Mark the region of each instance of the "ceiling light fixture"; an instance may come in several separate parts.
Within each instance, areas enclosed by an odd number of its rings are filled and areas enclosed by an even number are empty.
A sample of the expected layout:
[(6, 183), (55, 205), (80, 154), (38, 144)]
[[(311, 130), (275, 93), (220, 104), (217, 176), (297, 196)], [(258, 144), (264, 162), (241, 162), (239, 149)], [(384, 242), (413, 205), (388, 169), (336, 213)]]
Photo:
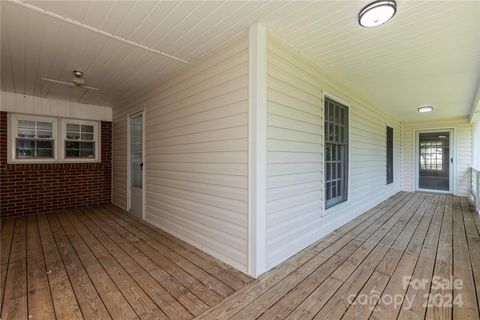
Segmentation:
[(431, 106), (421, 106), (417, 108), (418, 112), (423, 113), (427, 112), (431, 112), (433, 109), (433, 107)]
[(358, 18), (358, 22), (361, 26), (366, 27), (374, 27), (383, 24), (392, 18), (396, 14), (397, 8), (396, 2), (393, 0), (379, 0), (369, 4), (362, 9), (359, 13)]

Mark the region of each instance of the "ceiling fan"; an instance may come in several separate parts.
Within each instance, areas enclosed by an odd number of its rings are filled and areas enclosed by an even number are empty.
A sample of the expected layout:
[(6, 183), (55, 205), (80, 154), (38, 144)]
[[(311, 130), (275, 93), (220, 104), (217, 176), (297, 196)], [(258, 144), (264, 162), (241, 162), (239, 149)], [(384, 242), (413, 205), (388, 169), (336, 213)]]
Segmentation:
[(42, 82), (43, 81), (54, 83), (71, 87), (77, 87), (82, 88), (88, 90), (93, 90), (97, 91), (101, 89), (89, 86), (86, 86), (85, 83), (84, 73), (82, 71), (78, 70), (73, 70), (72, 73), (73, 73), (73, 77), (71, 82), (65, 82), (63, 81), (46, 78), (41, 78)]

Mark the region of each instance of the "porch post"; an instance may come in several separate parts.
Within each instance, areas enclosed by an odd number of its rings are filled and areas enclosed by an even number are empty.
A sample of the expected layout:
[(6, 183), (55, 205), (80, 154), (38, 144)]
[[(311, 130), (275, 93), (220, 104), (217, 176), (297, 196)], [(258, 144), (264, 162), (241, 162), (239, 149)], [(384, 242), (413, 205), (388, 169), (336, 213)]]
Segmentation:
[(266, 29), (264, 25), (257, 23), (249, 27), (249, 176), (248, 187), (249, 209), (249, 243), (248, 254), (249, 264), (248, 266), (249, 274), (256, 277), (265, 271), (266, 265), (266, 177), (267, 123), (266, 97), (267, 79), (267, 58)]

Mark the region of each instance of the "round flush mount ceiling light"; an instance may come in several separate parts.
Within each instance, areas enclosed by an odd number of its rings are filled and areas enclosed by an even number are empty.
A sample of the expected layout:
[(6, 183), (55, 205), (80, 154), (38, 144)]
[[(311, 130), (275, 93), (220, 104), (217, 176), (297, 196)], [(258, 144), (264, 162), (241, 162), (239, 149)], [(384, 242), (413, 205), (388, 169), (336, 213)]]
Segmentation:
[(358, 19), (359, 24), (364, 27), (374, 27), (383, 24), (392, 18), (395, 14), (397, 10), (397, 6), (395, 0), (380, 0), (371, 3), (366, 6), (359, 12)]
[(431, 106), (421, 106), (417, 108), (418, 112), (422, 113), (429, 112), (433, 111), (433, 107)]

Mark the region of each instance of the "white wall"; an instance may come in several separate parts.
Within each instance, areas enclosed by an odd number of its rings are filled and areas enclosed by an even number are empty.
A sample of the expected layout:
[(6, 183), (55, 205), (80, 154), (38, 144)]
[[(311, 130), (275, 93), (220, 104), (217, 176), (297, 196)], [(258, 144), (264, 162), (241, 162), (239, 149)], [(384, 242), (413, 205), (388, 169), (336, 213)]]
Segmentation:
[[(270, 34), (268, 40), (267, 65), (267, 123), (268, 127), (267, 148), (267, 270), (320, 238), (324, 235), (352, 219), (397, 192), (401, 190), (401, 156), (401, 132), (400, 123), (371, 106), (351, 91), (335, 82), (321, 72), (318, 67)], [(348, 201), (324, 211), (323, 154), (323, 96), (326, 92), (349, 106), (350, 116), (350, 180)], [(394, 183), (386, 186), (386, 124), (394, 128), (395, 139), (394, 158), (395, 169), (394, 176)]]
[(0, 111), (19, 113), (67, 118), (71, 118), (102, 121), (112, 121), (112, 108), (108, 107), (78, 103), (60, 100), (37, 97), (35, 96), (23, 95), (10, 92), (1, 91), (0, 94), (1, 98)]
[(194, 245), (242, 271), (247, 271), (248, 177), (248, 38), (245, 33), (240, 39), (217, 50), (212, 54), (202, 59), (177, 76), (150, 92), (126, 102), (114, 110), (113, 137), (113, 202), (126, 210), (127, 200), (127, 116), (146, 107), (146, 220), (174, 235)]
[(404, 165), (403, 176), (403, 190), (408, 191), (415, 191), (415, 133), (417, 130), (438, 129), (454, 129), (455, 167), (455, 194), (467, 197), (470, 193), (470, 167), (472, 163), (472, 128), (467, 117), (460, 119), (455, 119), (439, 121), (405, 122), (403, 126), (404, 137), (403, 142), (403, 161)]

